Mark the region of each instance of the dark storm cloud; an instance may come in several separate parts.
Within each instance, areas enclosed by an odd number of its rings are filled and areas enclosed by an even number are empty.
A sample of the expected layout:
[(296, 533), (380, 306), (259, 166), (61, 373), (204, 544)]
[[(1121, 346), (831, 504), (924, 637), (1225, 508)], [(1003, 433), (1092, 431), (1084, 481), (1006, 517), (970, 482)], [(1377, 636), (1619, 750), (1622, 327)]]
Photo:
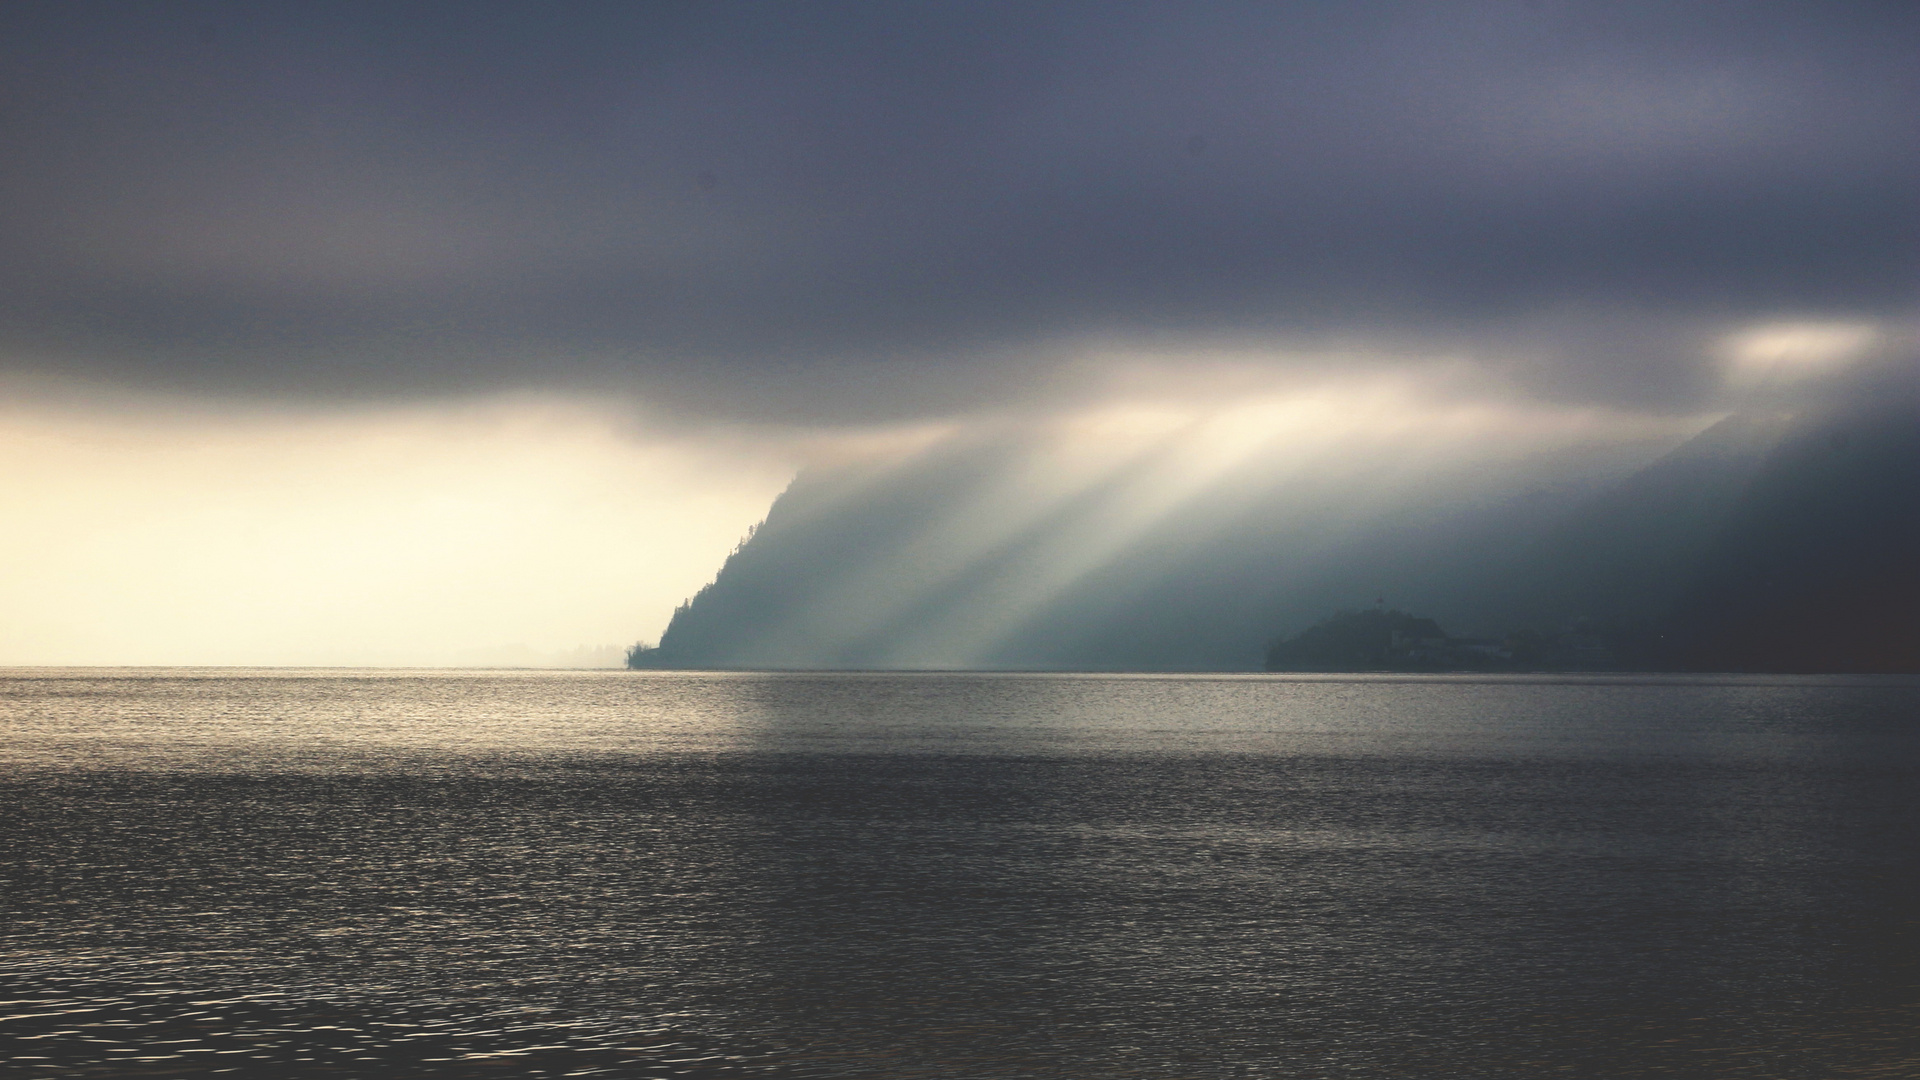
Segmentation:
[(1915, 301), (1919, 10), (1908, 4), (1579, 4), (1544, 1), (1447, 5), (804, 4), (508, 5), (8, 5), (0, 14), (0, 351), (9, 367), (181, 390), (353, 397), (511, 386), (623, 387), (712, 413), (844, 418), (960, 408), (1042, 385), (1084, 340), (1178, 342), (1368, 335), (1529, 356), (1517, 377), (1561, 396), (1688, 404), (1704, 386), (1701, 334), (1737, 320), (1770, 317), (1905, 317)]

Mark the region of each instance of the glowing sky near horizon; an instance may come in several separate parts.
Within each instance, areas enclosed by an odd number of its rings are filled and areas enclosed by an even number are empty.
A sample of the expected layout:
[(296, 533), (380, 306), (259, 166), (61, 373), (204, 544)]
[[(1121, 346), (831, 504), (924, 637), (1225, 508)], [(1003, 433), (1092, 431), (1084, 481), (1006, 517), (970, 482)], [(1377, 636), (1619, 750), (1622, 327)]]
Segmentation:
[(0, 563), (0, 664), (435, 665), (561, 661), (576, 647), (619, 645), (658, 635), (673, 607), (699, 588), (787, 482), (792, 468), (776, 454), (711, 437), (646, 438), (613, 413), (573, 401), (507, 400), (313, 413), (156, 408), (5, 410), (0, 421)]

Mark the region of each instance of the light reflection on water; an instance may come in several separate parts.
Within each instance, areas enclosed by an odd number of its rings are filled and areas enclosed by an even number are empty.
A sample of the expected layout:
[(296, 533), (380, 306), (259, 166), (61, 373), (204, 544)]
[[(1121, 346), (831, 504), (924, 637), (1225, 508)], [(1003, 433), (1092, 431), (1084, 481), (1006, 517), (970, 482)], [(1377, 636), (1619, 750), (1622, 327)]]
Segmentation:
[(7, 1067), (27, 1075), (616, 1075), (647, 1076), (1898, 1076), (1920, 1074), (1920, 682), (1892, 679), (1554, 679), (141, 671), (15, 671), (0, 680), (0, 812), (8, 823), (0, 965)]

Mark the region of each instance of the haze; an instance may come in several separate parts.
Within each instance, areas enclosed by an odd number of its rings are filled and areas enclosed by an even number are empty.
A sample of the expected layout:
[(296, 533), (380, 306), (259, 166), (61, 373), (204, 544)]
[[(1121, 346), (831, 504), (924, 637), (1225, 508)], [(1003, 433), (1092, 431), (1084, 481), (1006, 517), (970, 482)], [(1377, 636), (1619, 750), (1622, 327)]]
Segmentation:
[(1292, 476), (1347, 477), (1341, 500), (1284, 501), (1333, 544), (1346, 523), (1405, 511), (1408, 529), (1533, 492), (1589, 492), (1649, 464), (1730, 413), (1794, 408), (1915, 378), (1920, 11), (1910, 5), (1539, 3), (1476, 4), (459, 4), (9, 4), (0, 13), (0, 486), (0, 664), (423, 664), (564, 662), (658, 634), (791, 482), (875, 485), (940, 460), (986, 462), (939, 532), (877, 556), (828, 637), (893, 626), (915, 589), (949, 589), (1059, 506), (1093, 506), (1010, 595), (981, 585), (973, 611), (912, 655), (962, 667), (990, 656), (1051, 597), (1100, 580), (1168, 521), (1224, 522)]

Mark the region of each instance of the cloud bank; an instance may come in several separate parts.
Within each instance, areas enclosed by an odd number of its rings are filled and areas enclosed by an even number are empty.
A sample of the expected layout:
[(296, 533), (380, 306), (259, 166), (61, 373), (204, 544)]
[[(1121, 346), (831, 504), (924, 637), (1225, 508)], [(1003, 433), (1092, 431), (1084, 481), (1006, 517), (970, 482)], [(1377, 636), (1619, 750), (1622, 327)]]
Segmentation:
[(1231, 352), (1279, 372), (1467, 360), (1524, 394), (1567, 403), (1686, 413), (1714, 404), (1726, 334), (1780, 322), (1909, 324), (1916, 301), (1920, 11), (1906, 5), (1539, 3), (1277, 5), (1080, 3), (407, 5), (183, 4), (102, 8), (20, 2), (1, 11), (0, 362), (13, 371), (186, 394), (348, 401), (524, 389), (627, 394), (683, 417), (832, 425), (889, 422), (1099, 396), (1119, 370), (1185, 371), (1199, 354)]

